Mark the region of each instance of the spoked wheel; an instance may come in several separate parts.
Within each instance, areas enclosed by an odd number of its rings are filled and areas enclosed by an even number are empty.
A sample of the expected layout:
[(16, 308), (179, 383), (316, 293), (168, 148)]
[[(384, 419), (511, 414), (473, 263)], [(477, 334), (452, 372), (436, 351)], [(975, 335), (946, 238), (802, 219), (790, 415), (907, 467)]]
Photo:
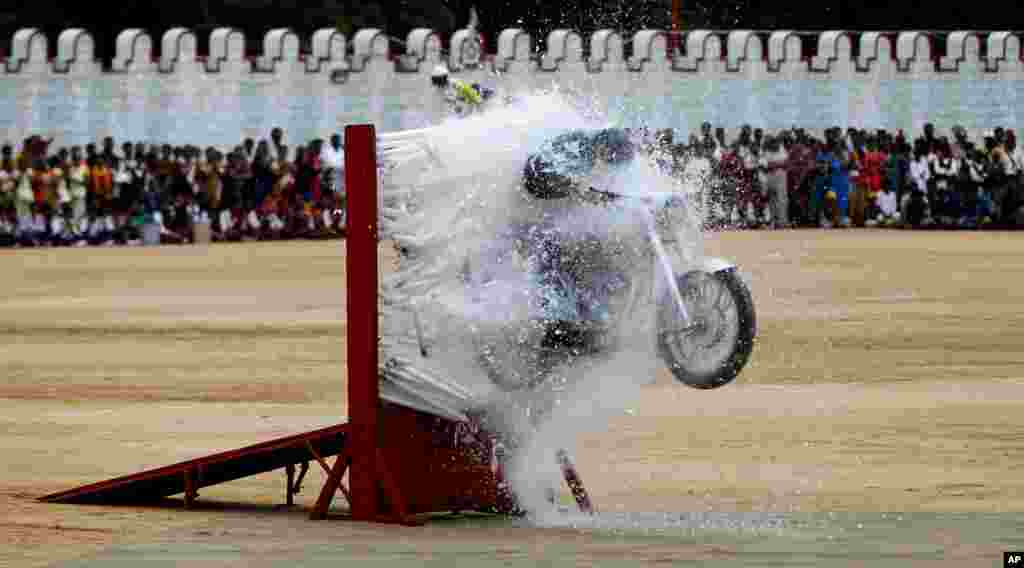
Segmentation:
[(751, 354), (756, 334), (756, 322), (753, 301), (750, 291), (734, 269), (713, 272), (695, 271), (677, 277), (678, 286), (689, 321), (684, 319), (672, 293), (667, 290), (658, 298), (657, 335), (659, 353), (677, 380), (695, 388), (708, 389), (720, 387), (734, 380), (747, 363)]

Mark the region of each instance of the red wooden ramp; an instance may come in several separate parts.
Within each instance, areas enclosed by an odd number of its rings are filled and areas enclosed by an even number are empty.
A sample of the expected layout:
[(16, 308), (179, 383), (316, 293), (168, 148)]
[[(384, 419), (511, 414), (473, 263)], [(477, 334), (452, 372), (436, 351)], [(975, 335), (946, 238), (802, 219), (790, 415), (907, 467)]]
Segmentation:
[[(41, 497), (44, 502), (87, 504), (122, 504), (151, 502), (184, 492), (186, 503), (190, 505), (201, 488), (279, 469), (285, 467), (288, 478), (286, 494), (288, 504), (292, 504), (292, 496), (296, 493), (311, 460), (316, 460), (327, 470), (324, 458), (340, 454), (345, 450), (349, 433), (348, 423), (270, 441), (88, 485)], [(295, 464), (302, 465), (298, 479), (293, 478)]]

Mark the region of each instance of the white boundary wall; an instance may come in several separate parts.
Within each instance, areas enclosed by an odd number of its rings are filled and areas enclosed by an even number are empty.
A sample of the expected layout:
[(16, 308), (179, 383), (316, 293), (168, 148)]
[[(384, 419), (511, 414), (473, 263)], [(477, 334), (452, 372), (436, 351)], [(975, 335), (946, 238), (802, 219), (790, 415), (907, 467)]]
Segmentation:
[[(706, 119), (730, 129), (748, 122), (770, 128), (798, 124), (814, 129), (833, 125), (916, 129), (929, 120), (944, 128), (958, 122), (970, 128), (1018, 127), (1024, 96), (1024, 63), (1020, 35), (1009, 32), (958, 31), (948, 35), (945, 55), (936, 54), (934, 37), (925, 32), (871, 33), (832, 31), (810, 36), (787, 31), (768, 32), (691, 30), (682, 38), (683, 50), (672, 53), (667, 32), (645, 29), (628, 38), (606, 29), (585, 37), (571, 30), (557, 30), (540, 39), (518, 29), (503, 30), (492, 47), (474, 30), (460, 30), (447, 39), (426, 28), (408, 33), (406, 53), (392, 53), (384, 31), (364, 28), (348, 38), (334, 29), (323, 29), (304, 39), (285, 27), (265, 33), (260, 54), (246, 54), (243, 32), (223, 27), (210, 32), (208, 57), (198, 57), (196, 34), (186, 28), (171, 29), (158, 39), (137, 28), (122, 31), (108, 72), (95, 58), (93, 37), (86, 29), (69, 29), (58, 35), (55, 50), (46, 36), (31, 27), (15, 33), (7, 59), (0, 64), (0, 140), (18, 141), (29, 133), (49, 133), (65, 143), (82, 143), (108, 134), (122, 138), (217, 144), (244, 136), (264, 136), (271, 125), (282, 125), (297, 138), (323, 135), (353, 121), (373, 121), (387, 130), (420, 126), (443, 112), (427, 78), (436, 64), (446, 63), (457, 76), (515, 89), (569, 86), (598, 94), (622, 121), (689, 130)], [(806, 42), (814, 42), (816, 56), (802, 58)], [(155, 41), (160, 41), (161, 56), (154, 59)]]

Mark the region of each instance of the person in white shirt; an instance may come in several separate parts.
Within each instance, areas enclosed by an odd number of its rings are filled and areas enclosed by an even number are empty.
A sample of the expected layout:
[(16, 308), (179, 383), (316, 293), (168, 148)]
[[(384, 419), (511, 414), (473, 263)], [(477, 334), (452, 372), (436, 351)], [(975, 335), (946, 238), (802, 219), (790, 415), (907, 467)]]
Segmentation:
[(330, 139), (329, 144), (322, 147), (321, 154), (321, 161), (326, 174), (331, 183), (331, 191), (343, 194), (344, 155), (344, 149), (340, 134), (333, 134)]
[(72, 224), (76, 232), (83, 234), (88, 230), (87, 200), (87, 185), (89, 174), (89, 168), (82, 156), (79, 147), (73, 147), (71, 153), (71, 158), (69, 166), (69, 192), (71, 197), (72, 215)]
[(788, 209), (787, 167), (788, 153), (777, 138), (769, 136), (765, 141), (763, 153), (761, 159), (764, 169), (763, 183), (768, 196), (773, 226), (777, 228), (785, 228), (789, 226)]
[(1014, 167), (1018, 176), (1024, 176), (1024, 147), (1017, 146), (1013, 151), (1011, 155), (1011, 159)]
[(915, 158), (910, 162), (909, 171), (913, 190), (904, 195), (900, 205), (902, 218), (913, 223), (917, 220), (918, 215), (911, 215), (911, 205), (919, 203), (922, 209), (920, 213), (923, 221), (928, 219), (928, 186), (931, 176), (930, 166), (928, 157), (929, 153), (927, 148), (919, 140), (914, 151)]
[(19, 242), (26, 246), (34, 246), (37, 242), (37, 237), (33, 220), (33, 216), (35, 204), (35, 197), (32, 188), (32, 180), (36, 173), (32, 167), (20, 171), (15, 170), (14, 176), (17, 180), (15, 199), (15, 204), (17, 223), (17, 233)]
[(930, 198), (933, 216), (942, 218), (942, 223), (947, 225), (952, 224), (954, 219), (960, 218), (960, 214), (955, 183), (959, 174), (959, 162), (953, 158), (951, 149), (948, 142), (943, 141), (930, 159), (934, 190)]
[(897, 223), (901, 218), (897, 201), (897, 195), (887, 183), (876, 198), (876, 204), (879, 211), (876, 222), (885, 225), (891, 225)]
[(1011, 185), (1019, 186), (1022, 177), (1024, 177), (1024, 153), (1017, 143), (1016, 138), (1011, 131), (1006, 135), (1005, 148), (1006, 162), (1004, 166), (1007, 176), (1010, 180)]

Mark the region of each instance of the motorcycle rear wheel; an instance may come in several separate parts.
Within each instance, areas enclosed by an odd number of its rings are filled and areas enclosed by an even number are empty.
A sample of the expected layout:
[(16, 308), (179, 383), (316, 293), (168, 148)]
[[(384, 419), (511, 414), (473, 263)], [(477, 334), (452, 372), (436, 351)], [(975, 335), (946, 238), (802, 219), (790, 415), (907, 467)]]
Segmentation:
[(748, 363), (756, 337), (756, 318), (753, 300), (749, 289), (734, 268), (715, 272), (695, 271), (677, 276), (678, 287), (690, 321), (685, 322), (671, 292), (667, 290), (657, 300), (657, 341), (659, 355), (677, 380), (689, 386), (700, 389), (715, 389), (732, 382)]

